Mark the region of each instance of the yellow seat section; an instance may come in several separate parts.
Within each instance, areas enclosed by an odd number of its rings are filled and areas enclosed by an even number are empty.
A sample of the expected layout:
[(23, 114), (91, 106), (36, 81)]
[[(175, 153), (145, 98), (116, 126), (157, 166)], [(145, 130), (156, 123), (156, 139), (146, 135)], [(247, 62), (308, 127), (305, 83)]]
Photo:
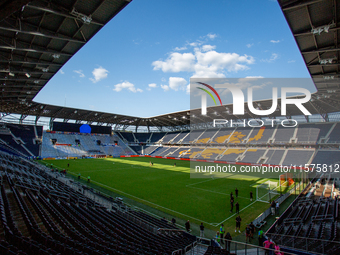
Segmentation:
[(220, 143), (224, 143), (224, 141), (225, 141), (229, 138), (230, 134), (228, 135), (220, 136), (214, 139), (214, 142)]
[(229, 149), (222, 155), (237, 154), (241, 154), (246, 150), (244, 149)]
[(241, 142), (243, 139), (244, 138), (247, 136), (241, 133), (242, 132), (235, 131), (231, 136), (229, 139), (229, 143), (241, 143)]
[(189, 158), (193, 158), (197, 155), (201, 153), (203, 150), (199, 150), (201, 151), (196, 151), (192, 152), (190, 156), (189, 157)]
[(190, 149), (187, 149), (180, 151), (179, 154), (180, 155), (187, 153), (185, 152), (190, 152)]
[(256, 149), (248, 149), (247, 152), (256, 152), (258, 150)]
[(202, 157), (205, 159), (211, 159), (211, 156), (215, 154), (216, 156), (221, 154), (226, 150), (224, 149), (212, 148), (214, 149), (209, 149), (203, 150), (205, 151), (201, 154), (201, 158)]
[(264, 126), (259, 129), (257, 134), (253, 137), (248, 139), (248, 142), (255, 141), (253, 140), (257, 141), (260, 140), (263, 136), (263, 135), (265, 128)]
[(199, 139), (196, 143), (206, 143), (211, 139), (209, 138), (201, 138), (203, 139)]

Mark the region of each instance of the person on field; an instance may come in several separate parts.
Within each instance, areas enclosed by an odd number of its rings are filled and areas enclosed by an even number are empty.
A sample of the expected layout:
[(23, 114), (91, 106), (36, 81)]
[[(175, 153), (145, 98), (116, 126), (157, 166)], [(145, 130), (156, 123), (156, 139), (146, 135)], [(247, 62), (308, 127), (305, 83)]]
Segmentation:
[(189, 219), (185, 224), (185, 225), (186, 230), (189, 234), (191, 230), (190, 228), (190, 224)]
[(236, 211), (236, 213), (239, 214), (239, 203), (237, 201), (235, 205)]
[(234, 204), (234, 199), (235, 198), (231, 197), (230, 202), (230, 209), (231, 207), (230, 211), (232, 214), (233, 210)]
[(218, 230), (216, 233), (216, 234), (215, 238), (218, 243), (220, 243), (220, 235)]
[(258, 244), (259, 246), (263, 246), (264, 238), (264, 233), (262, 229), (260, 228), (258, 232)]
[(236, 218), (236, 225), (235, 232), (237, 232), (237, 227), (239, 229), (239, 233), (241, 233), (240, 228), (242, 219), (241, 218), (239, 214)]
[(253, 199), (253, 193), (254, 192), (250, 191), (250, 201), (254, 200)]
[(176, 222), (176, 219), (174, 218), (173, 217), (171, 221), (173, 226), (175, 226)]
[(225, 237), (226, 243), (226, 250), (229, 251), (230, 251), (230, 242), (231, 244), (230, 240), (232, 240), (232, 238), (229, 232), (228, 231)]
[(239, 189), (235, 188), (235, 193), (236, 199), (238, 196), (238, 190)]
[(78, 181), (80, 179), (81, 175), (82, 174), (78, 173)]
[(200, 237), (204, 237), (204, 227), (203, 223), (201, 223), (200, 228)]
[(87, 182), (90, 183), (90, 176), (87, 177)]
[(255, 230), (255, 226), (252, 221), (249, 225), (250, 226), (251, 234), (250, 232), (251, 236), (250, 236), (252, 240), (254, 235)]
[(245, 230), (246, 234), (246, 242), (250, 242), (251, 238), (251, 229), (249, 225), (246, 226), (246, 232)]
[(271, 204), (271, 211), (272, 215), (275, 215), (276, 204), (274, 200), (273, 200)]
[(224, 242), (223, 240), (225, 232), (224, 226), (225, 225), (221, 224), (220, 228), (220, 232), (219, 230), (220, 234), (221, 244), (225, 243)]

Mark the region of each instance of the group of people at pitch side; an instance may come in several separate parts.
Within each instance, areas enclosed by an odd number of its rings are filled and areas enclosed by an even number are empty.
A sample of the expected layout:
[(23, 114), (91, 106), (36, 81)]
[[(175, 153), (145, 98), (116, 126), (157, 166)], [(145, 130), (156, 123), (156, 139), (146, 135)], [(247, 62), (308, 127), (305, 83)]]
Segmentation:
[[(234, 203), (234, 196), (232, 191), (230, 194), (230, 212), (233, 213)], [(236, 212), (238, 215), (240, 211), (240, 207), (238, 202), (236, 202), (235, 206)], [(237, 199), (239, 192), (237, 188), (235, 188), (235, 196)], [(253, 193), (254, 192), (250, 191), (250, 201), (254, 200), (253, 199)]]

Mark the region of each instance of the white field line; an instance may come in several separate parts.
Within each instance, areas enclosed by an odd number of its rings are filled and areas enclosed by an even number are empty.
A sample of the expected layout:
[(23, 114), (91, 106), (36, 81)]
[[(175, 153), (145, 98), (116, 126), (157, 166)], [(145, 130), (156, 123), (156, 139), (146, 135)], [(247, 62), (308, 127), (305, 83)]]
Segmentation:
[(265, 179), (261, 179), (260, 182), (258, 181), (251, 184), (248, 186), (252, 187), (256, 184), (257, 184), (254, 188), (259, 185), (263, 183), (268, 180), (270, 179), (267, 178), (263, 178)]
[[(221, 222), (213, 226), (215, 226), (216, 227), (228, 220), (233, 217), (237, 215), (235, 212), (234, 214)], [(239, 211), (241, 212), (250, 206), (257, 202), (262, 202), (260, 201), (255, 201), (253, 202), (247, 206), (245, 207), (241, 210)]]
[[(205, 189), (194, 187), (190, 187), (188, 188), (192, 188), (208, 192), (213, 193), (219, 194), (227, 196), (230, 196), (230, 194), (223, 193), (221, 192), (213, 191)], [(248, 198), (239, 196), (237, 198), (249, 199), (251, 198)]]
[(96, 181), (92, 181), (92, 180), (90, 181), (101, 185), (118, 192), (127, 196), (132, 197), (141, 201), (143, 201), (150, 204), (154, 205), (154, 206), (162, 208), (168, 211), (174, 212), (174, 213), (182, 215), (191, 219), (197, 220), (197, 221), (205, 223), (211, 225), (211, 224), (207, 222), (193, 217), (176, 211), (159, 205), (143, 199), (139, 198), (135, 196), (119, 190), (106, 185), (98, 182)]
[(208, 182), (216, 179), (212, 178), (211, 179), (199, 182), (191, 184), (186, 185), (186, 187), (187, 187), (198, 184)]

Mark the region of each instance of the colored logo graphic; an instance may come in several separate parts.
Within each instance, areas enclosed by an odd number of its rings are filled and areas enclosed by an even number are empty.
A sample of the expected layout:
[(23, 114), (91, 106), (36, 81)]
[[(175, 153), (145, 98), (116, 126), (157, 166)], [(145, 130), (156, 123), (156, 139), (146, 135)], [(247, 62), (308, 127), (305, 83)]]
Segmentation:
[[(211, 86), (207, 84), (201, 82), (197, 82), (200, 84), (210, 89), (217, 97), (222, 107), (222, 105), (223, 105), (220, 97), (216, 90)], [(199, 89), (207, 93), (213, 100), (215, 104), (216, 106), (217, 104), (217, 103), (214, 96), (213, 95), (209, 90), (199, 87), (196, 87)]]

